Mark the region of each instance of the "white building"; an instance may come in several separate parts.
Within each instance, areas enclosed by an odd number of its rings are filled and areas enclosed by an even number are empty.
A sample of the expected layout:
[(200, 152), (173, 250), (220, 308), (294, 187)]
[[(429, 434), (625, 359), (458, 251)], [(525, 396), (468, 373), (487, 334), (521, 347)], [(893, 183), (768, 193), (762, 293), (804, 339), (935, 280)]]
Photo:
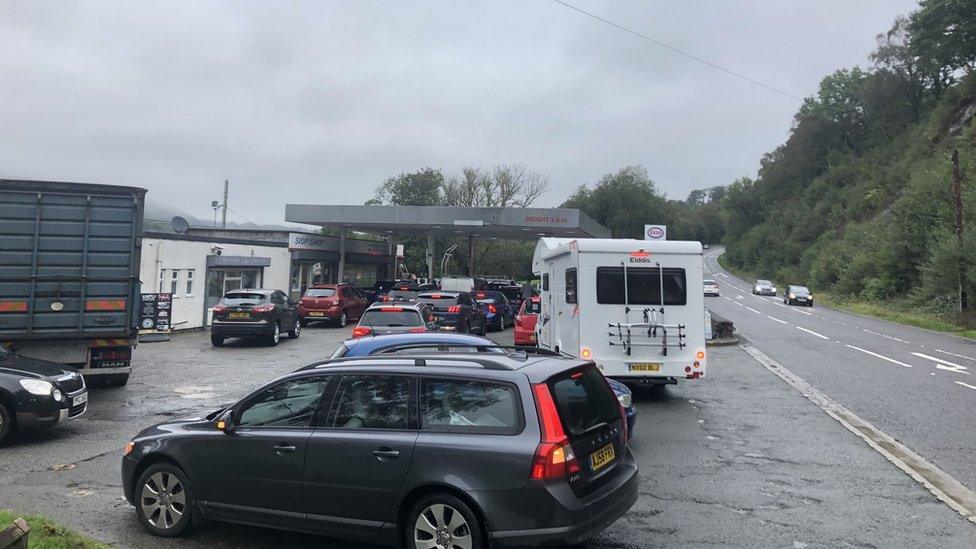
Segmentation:
[[(172, 327), (176, 330), (198, 328), (208, 325), (212, 308), (225, 292), (241, 288), (269, 288), (285, 290), (296, 300), (310, 284), (318, 282), (336, 282), (339, 244), (338, 238), (316, 234), (206, 228), (192, 228), (185, 234), (147, 232), (143, 234), (140, 274), (143, 293), (172, 293)], [(346, 261), (343, 278), (358, 286), (371, 286), (378, 279), (386, 278), (391, 260), (387, 242), (348, 239), (346, 243)]]

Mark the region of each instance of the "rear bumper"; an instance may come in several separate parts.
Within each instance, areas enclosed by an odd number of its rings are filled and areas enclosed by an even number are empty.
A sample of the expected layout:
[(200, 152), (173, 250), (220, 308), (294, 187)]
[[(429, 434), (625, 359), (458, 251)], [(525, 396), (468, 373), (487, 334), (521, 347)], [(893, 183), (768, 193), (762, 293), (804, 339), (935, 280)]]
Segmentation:
[(339, 317), (342, 311), (342, 306), (337, 306), (325, 308), (307, 308), (299, 305), (298, 310), (298, 314), (301, 319), (306, 320), (334, 320)]
[(558, 486), (549, 488), (552, 509), (547, 509), (543, 513), (538, 506), (532, 515), (539, 516), (544, 515), (558, 525), (545, 527), (513, 530), (496, 530), (490, 533), (495, 547), (562, 547), (581, 543), (600, 533), (625, 514), (637, 501), (639, 493), (639, 478), (637, 466), (628, 447), (626, 461), (620, 465), (625, 469), (610, 486), (604, 488), (598, 493), (583, 500), (576, 498), (565, 482)]
[(267, 335), (273, 330), (273, 324), (266, 321), (261, 322), (235, 323), (213, 323), (211, 327), (211, 333), (216, 336), (223, 337), (251, 337)]

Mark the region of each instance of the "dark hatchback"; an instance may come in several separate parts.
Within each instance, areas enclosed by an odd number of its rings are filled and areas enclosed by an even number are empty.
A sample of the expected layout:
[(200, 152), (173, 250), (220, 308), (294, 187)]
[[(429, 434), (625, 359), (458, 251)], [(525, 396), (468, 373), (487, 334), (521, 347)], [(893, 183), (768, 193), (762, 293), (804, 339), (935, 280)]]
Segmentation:
[(267, 345), (278, 345), (282, 332), (287, 332), (292, 339), (299, 338), (301, 330), (301, 324), (296, 304), (289, 302), (287, 295), (281, 290), (260, 289), (235, 290), (226, 293), (213, 309), (213, 316), (211, 326), (211, 341), (214, 346), (222, 346), (226, 338), (236, 337), (262, 339)]
[(436, 291), (420, 293), (417, 297), (416, 301), (430, 306), (439, 325), (441, 330), (463, 333), (474, 333), (482, 335), (487, 334), (487, 320), (483, 306), (475, 300), (474, 296), (470, 292), (456, 291)]
[(0, 345), (0, 444), (16, 430), (49, 427), (54, 426), (81, 415), (87, 410), (88, 394), (83, 376), (73, 368), (62, 364), (19, 356)]
[(228, 408), (203, 417), (172, 421), (145, 430), (127, 444), (121, 467), (124, 494), (149, 532), (167, 537), (180, 534), (198, 518), (305, 531), (360, 541), (412, 547), (563, 546), (584, 542), (623, 516), (638, 499), (638, 468), (628, 445), (622, 409), (600, 371), (591, 363), (573, 359), (516, 355), (486, 356), (440, 354), (336, 359), (281, 377)]
[(501, 331), (510, 326), (514, 325), (517, 310), (504, 294), (499, 291), (486, 291), (477, 291), (474, 296), (478, 303), (482, 304), (489, 329)]

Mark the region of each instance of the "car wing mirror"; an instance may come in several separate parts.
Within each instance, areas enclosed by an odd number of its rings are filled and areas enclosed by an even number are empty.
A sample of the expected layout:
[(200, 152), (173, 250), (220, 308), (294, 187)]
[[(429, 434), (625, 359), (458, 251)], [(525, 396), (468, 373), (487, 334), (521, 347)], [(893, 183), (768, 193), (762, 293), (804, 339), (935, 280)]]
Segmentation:
[(216, 428), (221, 431), (228, 434), (233, 432), (235, 427), (233, 409), (233, 407), (220, 414), (216, 419), (214, 423)]

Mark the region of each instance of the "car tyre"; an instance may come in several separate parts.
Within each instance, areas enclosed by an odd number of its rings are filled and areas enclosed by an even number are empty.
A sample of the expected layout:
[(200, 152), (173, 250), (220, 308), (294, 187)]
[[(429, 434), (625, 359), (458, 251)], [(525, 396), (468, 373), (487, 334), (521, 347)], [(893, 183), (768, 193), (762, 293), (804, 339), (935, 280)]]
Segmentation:
[(281, 333), (280, 327), (280, 323), (275, 322), (272, 329), (271, 333), (267, 336), (267, 344), (270, 346), (277, 346), (280, 341)]
[(302, 325), (300, 321), (295, 323), (295, 324), (293, 329), (288, 332), (289, 338), (293, 339), (297, 339), (300, 337)]
[(336, 320), (337, 327), (342, 328), (346, 327), (348, 321), (348, 317), (346, 311), (342, 311), (339, 316)]
[(433, 546), (430, 542), (440, 539), (444, 541), (441, 546), (456, 547), (469, 547), (473, 549), (484, 549), (486, 545), (483, 528), (480, 519), (466, 503), (450, 494), (440, 493), (433, 493), (420, 498), (412, 507), (405, 527), (404, 538), (404, 546), (413, 549)]
[(164, 537), (173, 537), (181, 535), (191, 526), (194, 506), (193, 492), (186, 476), (180, 468), (170, 463), (157, 463), (150, 466), (141, 474), (133, 492), (137, 514), (143, 527), (153, 535)]
[(211, 341), (212, 345), (216, 347), (220, 347), (223, 346), (225, 338), (221, 336), (216, 334), (211, 333)]
[(11, 411), (4, 402), (0, 402), (0, 444), (1, 446), (13, 430), (13, 415)]

